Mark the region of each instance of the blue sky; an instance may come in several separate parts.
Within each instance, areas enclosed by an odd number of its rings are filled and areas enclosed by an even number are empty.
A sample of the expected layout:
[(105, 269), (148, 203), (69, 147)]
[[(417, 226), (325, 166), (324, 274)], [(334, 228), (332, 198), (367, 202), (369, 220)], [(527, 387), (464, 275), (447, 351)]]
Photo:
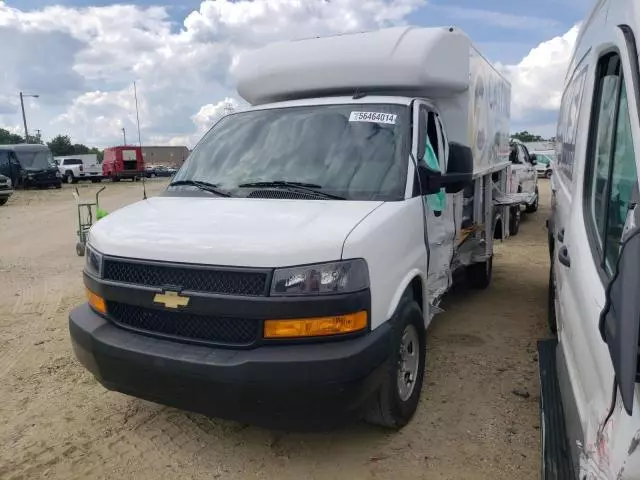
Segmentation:
[[(456, 25), (467, 31), (474, 40), (491, 60), (503, 63), (513, 63), (524, 57), (531, 48), (548, 39), (564, 33), (572, 26), (585, 17), (593, 0), (431, 0), (427, 5), (414, 12), (407, 17), (408, 22), (417, 25)], [(175, 22), (181, 24), (186, 14), (198, 8), (202, 0), (182, 0), (178, 1), (160, 0), (135, 0), (115, 2), (110, 0), (5, 0), (8, 5), (25, 10), (37, 9), (52, 5), (65, 5), (74, 7), (105, 6), (117, 3), (127, 3), (143, 6), (165, 6)]]
[[(117, 3), (105, 0), (0, 0), (0, 56), (5, 62), (4, 83), (0, 83), (0, 126), (21, 132), (21, 120), (15, 92), (34, 90), (41, 94), (39, 101), (30, 101), (27, 107), (31, 121), (47, 135), (67, 131), (76, 140), (103, 146), (118, 140), (122, 127), (133, 129), (130, 85), (137, 80), (144, 117), (143, 134), (157, 143), (193, 143), (224, 109), (223, 104), (237, 99), (230, 70), (237, 53), (272, 41), (350, 29), (356, 31), (399, 22), (425, 26), (456, 25), (466, 31), (488, 59), (505, 67), (513, 86), (512, 130), (528, 129), (549, 136), (554, 135), (557, 103), (562, 87), (564, 72), (575, 36), (570, 30), (586, 16), (593, 0), (386, 0), (220, 0), (204, 5), (201, 0), (121, 0)], [(42, 10), (56, 5), (65, 7), (54, 11)], [(82, 7), (100, 7), (89, 12)], [(22, 62), (28, 55), (32, 62)]]

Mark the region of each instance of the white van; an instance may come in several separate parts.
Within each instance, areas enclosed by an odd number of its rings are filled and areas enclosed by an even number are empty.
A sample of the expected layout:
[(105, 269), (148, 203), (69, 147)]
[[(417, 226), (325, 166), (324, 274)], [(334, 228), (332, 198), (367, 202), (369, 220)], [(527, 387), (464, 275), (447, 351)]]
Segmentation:
[(638, 154), (640, 150), (640, 78), (637, 37), (640, 31), (640, 2), (628, 0), (603, 0), (598, 2), (582, 26), (567, 74), (557, 133), (557, 162), (552, 178), (552, 212), (549, 222), (551, 264), (549, 290), (549, 325), (558, 338), (539, 343), (542, 398), (544, 478), (640, 479), (640, 416), (638, 344), (640, 324), (640, 212), (638, 208)]
[(238, 91), (253, 107), (222, 118), (200, 141), (163, 195), (128, 206), (96, 222), (89, 235), (84, 279), (90, 301), (70, 313), (70, 335), (78, 359), (109, 389), (211, 415), (280, 426), (293, 423), (326, 425), (364, 411), (368, 420), (394, 429), (407, 424), (418, 404), (425, 366), (425, 332), (456, 270), (464, 268), (471, 286), (486, 289), (492, 276), (493, 236), (505, 227), (494, 223), (495, 211), (508, 221), (508, 207), (494, 205), (493, 188), (507, 189), (510, 85), (474, 48), (466, 35), (455, 28), (402, 28), (276, 44), (244, 56), (238, 67)]

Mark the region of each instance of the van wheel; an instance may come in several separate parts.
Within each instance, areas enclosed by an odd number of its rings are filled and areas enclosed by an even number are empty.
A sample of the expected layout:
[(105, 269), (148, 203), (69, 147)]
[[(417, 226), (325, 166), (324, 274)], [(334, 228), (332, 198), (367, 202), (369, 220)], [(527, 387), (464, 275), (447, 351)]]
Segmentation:
[(411, 297), (405, 297), (397, 309), (393, 336), (393, 350), (382, 385), (376, 394), (364, 417), (367, 422), (390, 429), (401, 429), (410, 421), (417, 409), (423, 383), (426, 358), (426, 343), (422, 311), (416, 302)]
[(549, 272), (548, 295), (548, 300), (547, 304), (548, 312), (547, 320), (549, 329), (554, 335), (557, 334), (557, 320), (555, 307), (556, 289), (553, 262), (552, 258)]
[(486, 261), (477, 263), (470, 265), (466, 268), (466, 272), (467, 280), (470, 286), (475, 289), (485, 289), (490, 285), (492, 274), (492, 265), (493, 255), (486, 260)]
[(535, 213), (538, 209), (539, 204), (539, 200), (538, 187), (536, 187), (535, 192), (535, 200), (533, 204), (529, 205), (527, 205), (526, 209), (526, 213)]
[(514, 236), (518, 235), (521, 218), (520, 206), (511, 208), (510, 212), (509, 229), (510, 236)]

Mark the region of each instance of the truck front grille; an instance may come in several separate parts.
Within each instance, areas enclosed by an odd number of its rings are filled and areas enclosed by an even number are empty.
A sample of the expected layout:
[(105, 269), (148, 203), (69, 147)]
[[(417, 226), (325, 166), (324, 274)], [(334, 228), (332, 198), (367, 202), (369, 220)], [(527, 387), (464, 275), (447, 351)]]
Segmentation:
[(236, 346), (248, 346), (257, 341), (260, 331), (260, 321), (253, 319), (216, 317), (205, 315), (201, 315), (180, 311), (171, 311), (137, 306), (109, 301), (107, 306), (110, 317), (118, 325), (144, 333), (167, 338), (219, 345)]
[(139, 263), (110, 259), (104, 259), (104, 279), (124, 283), (148, 286), (159, 287), (175, 286), (184, 290), (220, 294), (246, 296), (267, 296), (267, 290), (268, 274), (264, 271), (241, 271), (217, 270), (206, 268)]

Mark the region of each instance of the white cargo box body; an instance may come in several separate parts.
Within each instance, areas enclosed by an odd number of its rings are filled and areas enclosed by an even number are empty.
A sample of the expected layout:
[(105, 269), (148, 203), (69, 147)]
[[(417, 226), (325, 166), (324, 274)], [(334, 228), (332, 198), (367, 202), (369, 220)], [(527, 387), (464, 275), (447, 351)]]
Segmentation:
[(446, 27), (430, 28), (398, 27), (363, 33), (342, 35), (273, 44), (244, 55), (236, 70), (239, 94), (252, 106), (281, 101), (342, 95), (377, 94), (424, 98), (432, 101), (441, 114), (448, 139), (470, 147), (474, 157), (474, 173), (479, 174), (494, 169), (508, 160), (509, 148), (510, 84), (475, 48), (466, 34), (455, 28)]

